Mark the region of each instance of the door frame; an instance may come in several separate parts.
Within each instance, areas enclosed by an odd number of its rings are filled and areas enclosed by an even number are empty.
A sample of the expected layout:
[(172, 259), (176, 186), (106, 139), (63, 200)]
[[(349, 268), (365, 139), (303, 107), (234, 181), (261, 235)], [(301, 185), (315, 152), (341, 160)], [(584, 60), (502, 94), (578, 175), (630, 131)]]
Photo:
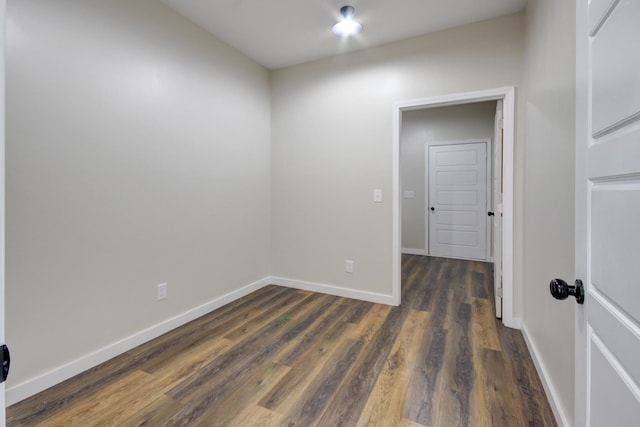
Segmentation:
[(494, 215), (491, 222), (492, 232), (492, 254), (494, 265), (494, 296), (496, 315), (497, 318), (502, 318), (502, 214), (501, 210), (502, 200), (502, 173), (503, 161), (502, 157), (503, 109), (502, 100), (496, 101), (496, 113), (494, 117), (494, 132), (492, 140), (491, 164), (495, 166), (492, 172), (492, 179), (491, 183), (492, 195), (491, 205), (494, 210)]
[[(424, 208), (425, 228), (425, 252), (431, 257), (429, 210), (430, 201), (429, 158), (429, 150), (431, 146), (460, 145), (478, 143), (485, 143), (486, 147), (486, 189), (485, 210), (490, 212), (493, 201), (492, 174), (493, 174), (492, 159), (489, 155), (492, 151), (492, 140), (488, 138), (442, 141), (429, 142), (425, 143), (425, 175), (424, 179), (425, 183), (425, 204)], [(491, 253), (491, 243), (494, 236), (491, 232), (492, 228), (490, 218), (487, 214), (485, 218), (485, 231), (486, 235), (485, 242), (485, 247), (486, 259), (480, 261), (493, 262), (493, 257)], [(455, 259), (467, 259), (462, 257), (458, 258)]]
[(460, 93), (395, 102), (392, 108), (393, 120), (392, 153), (392, 296), (394, 304), (399, 305), (401, 301), (401, 200), (400, 163), (400, 146), (402, 119), (402, 113), (406, 111), (489, 101), (503, 100), (503, 124), (504, 128), (503, 145), (503, 233), (502, 237), (503, 295), (503, 324), (512, 328), (520, 328), (520, 322), (513, 315), (514, 243), (513, 239), (514, 235), (513, 221), (514, 215), (514, 150), (515, 128), (515, 87), (502, 87), (493, 89), (471, 92)]

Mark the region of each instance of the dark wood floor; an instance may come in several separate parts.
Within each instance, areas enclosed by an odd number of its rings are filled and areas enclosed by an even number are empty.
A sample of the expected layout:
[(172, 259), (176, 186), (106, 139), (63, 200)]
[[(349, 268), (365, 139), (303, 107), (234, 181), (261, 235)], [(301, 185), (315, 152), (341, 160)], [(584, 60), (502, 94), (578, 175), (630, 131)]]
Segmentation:
[(273, 286), (256, 292), (44, 392), (8, 408), (8, 426), (414, 426), (556, 426), (554, 418), (520, 332), (505, 328), (493, 317), (492, 264), (416, 256), (403, 256), (402, 306), (393, 307)]

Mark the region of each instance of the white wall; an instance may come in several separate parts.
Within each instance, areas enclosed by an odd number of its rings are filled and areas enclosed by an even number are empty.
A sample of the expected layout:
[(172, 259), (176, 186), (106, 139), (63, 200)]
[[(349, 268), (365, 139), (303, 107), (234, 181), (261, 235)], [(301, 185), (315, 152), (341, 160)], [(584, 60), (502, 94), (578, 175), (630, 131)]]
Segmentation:
[[(404, 112), (402, 116), (402, 130), (400, 152), (401, 185), (403, 192), (408, 190), (414, 192), (414, 198), (402, 198), (402, 248), (426, 251), (425, 211), (426, 207), (425, 198), (426, 193), (425, 184), (425, 147), (437, 142), (476, 139), (484, 139), (493, 140), (496, 109), (496, 101), (446, 107), (423, 109)], [(489, 191), (488, 197), (492, 196)]]
[(528, 3), (526, 14), (526, 134), (524, 191), (525, 198), (523, 322), (527, 336), (537, 357), (554, 398), (561, 421), (573, 425), (574, 364), (574, 302), (553, 300), (549, 293), (548, 282), (557, 276), (573, 283), (574, 259), (574, 115), (575, 64), (575, 2), (571, 0), (538, 0)]
[[(392, 295), (392, 210), (391, 199), (392, 177), (392, 106), (395, 101), (508, 86), (521, 87), (523, 40), (523, 14), (516, 14), (333, 58), (283, 69), (272, 73), (272, 164), (273, 274), (281, 276), (357, 290)], [(384, 203), (372, 203), (372, 189), (383, 189)], [(345, 274), (344, 259), (354, 259), (355, 274)], [(516, 211), (516, 227), (522, 228), (522, 210)], [(515, 298), (519, 301), (520, 281), (516, 280)], [(516, 303), (515, 312), (518, 317), (520, 308)]]
[[(8, 384), (10, 388), (150, 327), (269, 275), (270, 221), (270, 97), (267, 71), (154, 0), (124, 1), (21, 0), (9, 2), (7, 21), (7, 271), (6, 300), (7, 338), (14, 358)], [(160, 282), (168, 282), (168, 300), (156, 303), (155, 288)]]

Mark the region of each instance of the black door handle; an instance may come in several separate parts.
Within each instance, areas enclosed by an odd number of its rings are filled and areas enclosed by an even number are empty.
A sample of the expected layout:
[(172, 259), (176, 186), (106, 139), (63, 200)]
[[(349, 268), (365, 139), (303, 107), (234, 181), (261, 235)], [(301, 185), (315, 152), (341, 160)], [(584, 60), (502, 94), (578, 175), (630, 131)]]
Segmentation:
[(560, 279), (553, 279), (550, 283), (550, 291), (553, 297), (559, 300), (563, 300), (567, 298), (571, 295), (575, 297), (578, 304), (583, 304), (585, 296), (584, 293), (584, 287), (582, 281), (579, 279), (576, 280), (573, 286), (568, 285), (564, 280)]
[(492, 211), (489, 211), (488, 213), (488, 217), (489, 215), (490, 217), (495, 215), (496, 214)]
[(7, 345), (2, 345), (0, 348), (0, 364), (1, 368), (0, 377), (0, 383), (5, 382), (7, 378), (9, 373), (10, 363), (10, 353)]
[(435, 211), (435, 208), (434, 207), (430, 207), (431, 212), (432, 211)]

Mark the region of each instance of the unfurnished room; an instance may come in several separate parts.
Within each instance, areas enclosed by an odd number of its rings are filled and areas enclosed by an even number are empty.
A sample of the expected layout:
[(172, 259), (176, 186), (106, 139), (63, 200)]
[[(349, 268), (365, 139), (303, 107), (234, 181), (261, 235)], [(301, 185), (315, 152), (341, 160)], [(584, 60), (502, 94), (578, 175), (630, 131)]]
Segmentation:
[(0, 426), (365, 426), (388, 427), (510, 426), (634, 426), (640, 418), (640, 297), (636, 266), (640, 257), (640, 87), (640, 0), (55, 0), (0, 0), (1, 31), (0, 234)]

